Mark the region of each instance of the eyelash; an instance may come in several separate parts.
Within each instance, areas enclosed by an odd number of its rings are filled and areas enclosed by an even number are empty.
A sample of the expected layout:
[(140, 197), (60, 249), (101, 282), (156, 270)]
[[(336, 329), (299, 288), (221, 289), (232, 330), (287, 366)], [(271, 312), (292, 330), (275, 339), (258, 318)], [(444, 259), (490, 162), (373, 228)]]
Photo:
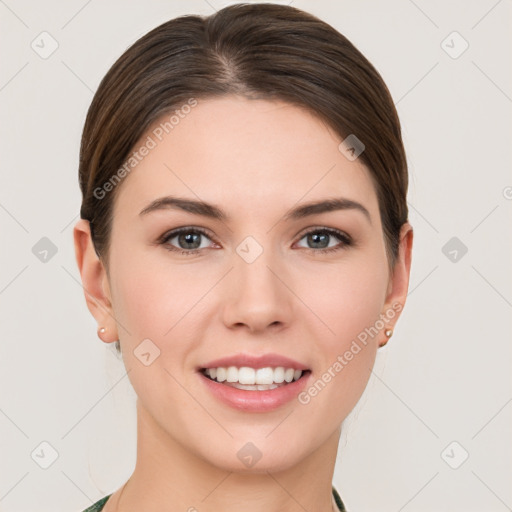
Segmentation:
[[(329, 253), (339, 251), (346, 247), (353, 245), (352, 239), (346, 234), (341, 231), (335, 229), (321, 227), (323, 228), (315, 228), (304, 233), (299, 240), (301, 240), (306, 236), (313, 233), (319, 233), (333, 236), (339, 240), (342, 244), (334, 247), (321, 249), (303, 248), (307, 251), (314, 253)], [(184, 227), (186, 228), (180, 228), (164, 234), (158, 241), (159, 244), (164, 245), (165, 249), (170, 251), (179, 253), (189, 257), (202, 251), (204, 249), (197, 249), (185, 250), (177, 248), (168, 244), (169, 240), (183, 233), (199, 233), (210, 239), (212, 239), (207, 232), (200, 228)]]

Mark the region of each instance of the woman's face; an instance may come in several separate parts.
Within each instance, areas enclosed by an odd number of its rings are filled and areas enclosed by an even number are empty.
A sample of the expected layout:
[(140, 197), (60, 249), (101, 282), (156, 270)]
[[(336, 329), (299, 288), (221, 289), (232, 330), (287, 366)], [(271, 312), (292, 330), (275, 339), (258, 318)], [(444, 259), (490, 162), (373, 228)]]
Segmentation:
[[(290, 467), (331, 439), (360, 397), (368, 381), (379, 343), (386, 339), (384, 331), (395, 324), (406, 295), (410, 258), (399, 258), (393, 279), (389, 274), (377, 197), (369, 174), (359, 159), (351, 160), (338, 147), (342, 140), (310, 113), (282, 102), (225, 97), (199, 102), (164, 128), (168, 115), (153, 125), (133, 149), (149, 148), (120, 185), (114, 206), (108, 288), (115, 324), (109, 315), (102, 320), (118, 333), (129, 378), (139, 398), (138, 407), (155, 428), (201, 459), (228, 470), (243, 471), (245, 450), (262, 456), (253, 470), (276, 470)], [(209, 380), (200, 369), (211, 367), (230, 367), (307, 369), (299, 380), (268, 391), (247, 391)], [(306, 204), (340, 199), (342, 207), (327, 211), (322, 207), (301, 210)], [(189, 201), (189, 207), (162, 203), (151, 209), (153, 202), (168, 197)], [(251, 379), (259, 372), (228, 370), (227, 378)], [(280, 371), (262, 370), (258, 376), (281, 380)], [(409, 254), (411, 234), (400, 246)], [(250, 357), (217, 363), (218, 358)], [(200, 201), (216, 207), (197, 206)]]

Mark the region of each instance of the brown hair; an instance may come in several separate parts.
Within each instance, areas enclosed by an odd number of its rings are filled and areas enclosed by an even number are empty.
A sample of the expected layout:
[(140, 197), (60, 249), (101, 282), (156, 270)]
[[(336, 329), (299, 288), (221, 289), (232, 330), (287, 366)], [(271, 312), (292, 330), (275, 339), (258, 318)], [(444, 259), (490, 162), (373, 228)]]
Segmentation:
[(79, 179), (83, 198), (79, 216), (90, 221), (94, 249), (107, 268), (114, 199), (120, 185), (105, 194), (96, 192), (117, 174), (137, 142), (155, 120), (194, 99), (235, 94), (255, 98), (283, 100), (306, 109), (324, 121), (344, 139), (353, 133), (366, 147), (359, 157), (369, 170), (377, 193), (389, 265), (393, 268), (398, 252), (400, 228), (409, 218), (406, 198), (408, 183), (407, 166), (399, 119), (391, 96), (380, 74), (349, 40), (329, 25), (312, 15), (293, 7), (261, 3), (229, 6), (208, 17), (192, 15), (177, 17), (155, 28), (134, 43), (114, 64), (100, 83), (87, 114), (80, 147)]

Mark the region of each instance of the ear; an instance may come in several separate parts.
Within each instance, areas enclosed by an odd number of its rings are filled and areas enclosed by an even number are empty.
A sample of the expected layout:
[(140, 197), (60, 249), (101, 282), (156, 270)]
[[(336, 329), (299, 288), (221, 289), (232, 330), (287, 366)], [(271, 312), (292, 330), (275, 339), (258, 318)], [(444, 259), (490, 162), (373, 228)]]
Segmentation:
[(95, 251), (91, 236), (89, 220), (80, 219), (75, 226), (73, 232), (76, 261), (80, 272), (87, 306), (97, 323), (99, 328), (104, 327), (106, 332), (97, 335), (105, 342), (109, 343), (118, 340), (117, 325), (114, 317), (111, 299), (111, 294), (106, 270), (103, 263), (98, 257)]
[[(402, 227), (400, 232), (399, 251), (392, 273), (390, 276), (384, 307), (384, 313), (389, 319), (386, 323), (385, 330), (390, 329), (394, 329), (396, 323), (402, 311), (406, 301), (408, 291), (411, 265), (413, 240), (413, 228), (407, 221)], [(388, 316), (385, 312), (389, 312)]]

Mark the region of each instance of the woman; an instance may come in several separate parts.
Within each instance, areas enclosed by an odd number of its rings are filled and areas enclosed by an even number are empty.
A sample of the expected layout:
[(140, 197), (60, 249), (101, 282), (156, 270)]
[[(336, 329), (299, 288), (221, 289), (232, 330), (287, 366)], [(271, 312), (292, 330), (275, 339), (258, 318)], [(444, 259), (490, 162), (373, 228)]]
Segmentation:
[(237, 4), (208, 17), (184, 16), (165, 23), (141, 38), (120, 57), (102, 81), (90, 107), (83, 132), (79, 174), (83, 199), (80, 219), (74, 229), (75, 249), (88, 307), (98, 324), (98, 335), (105, 343), (116, 343), (137, 396), (137, 461), (133, 474), (123, 486), (86, 510), (112, 512), (177, 510), (200, 511), (317, 511), (346, 510), (332, 481), (342, 423), (358, 401), (368, 381), (378, 348), (387, 342), (403, 309), (408, 289), (413, 234), (407, 213), (407, 168), (399, 120), (389, 92), (377, 71), (346, 38), (318, 18), (292, 7), (268, 4)]

